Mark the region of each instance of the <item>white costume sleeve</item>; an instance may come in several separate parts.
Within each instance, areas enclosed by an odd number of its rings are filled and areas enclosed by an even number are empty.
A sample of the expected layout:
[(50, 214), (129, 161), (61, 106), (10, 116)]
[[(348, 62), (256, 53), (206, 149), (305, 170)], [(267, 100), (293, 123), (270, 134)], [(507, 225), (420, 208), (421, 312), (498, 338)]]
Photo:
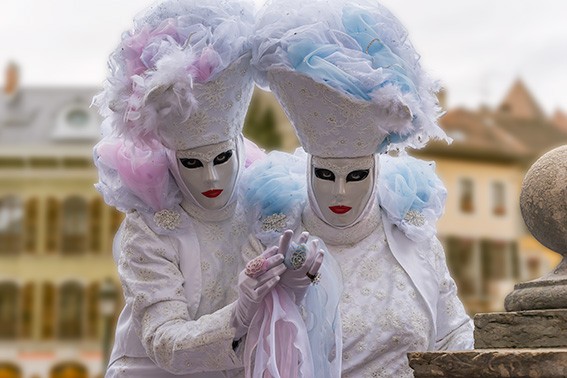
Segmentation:
[(437, 238), (433, 238), (431, 246), (435, 260), (434, 265), (438, 276), (439, 288), (439, 297), (437, 305), (437, 321), (436, 319), (437, 330), (435, 350), (465, 350), (474, 348), (473, 327), (472, 321), (466, 313), (463, 305), (457, 295), (457, 287), (449, 272), (446, 262), (444, 251), (442, 246)]
[(152, 231), (137, 212), (129, 213), (124, 224), (119, 265), (119, 274), (123, 284), (126, 301), (132, 304), (134, 329), (140, 338), (148, 356), (161, 368), (174, 374), (189, 374), (197, 372), (226, 370), (241, 367), (241, 360), (233, 349), (234, 328), (229, 324), (234, 305), (231, 304), (213, 313), (194, 319), (189, 317), (187, 299), (184, 293), (185, 280), (179, 266), (179, 245), (175, 242), (174, 237), (159, 235)]

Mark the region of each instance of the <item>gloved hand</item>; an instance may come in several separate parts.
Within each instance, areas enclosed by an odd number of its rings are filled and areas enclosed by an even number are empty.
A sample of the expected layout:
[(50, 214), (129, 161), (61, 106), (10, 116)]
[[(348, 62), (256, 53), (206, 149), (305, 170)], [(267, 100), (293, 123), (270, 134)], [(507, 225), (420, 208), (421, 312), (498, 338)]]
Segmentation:
[(258, 257), (250, 261), (247, 266), (239, 275), (238, 290), (239, 295), (232, 318), (232, 324), (236, 329), (235, 339), (237, 340), (247, 333), (248, 328), (262, 300), (279, 281), (281, 274), (287, 269), (283, 264), (284, 256), (278, 252), (278, 247), (270, 247)]
[(291, 236), (288, 234), (288, 231), (293, 235), (288, 229), (280, 239), (279, 251), (286, 251), (286, 261), (287, 269), (281, 276), (281, 284), (290, 289), (294, 295), (295, 303), (298, 304), (302, 301), (310, 285), (317, 282), (319, 278), (318, 274), (324, 258), (324, 251), (318, 247), (319, 240), (315, 239), (308, 243), (309, 233), (303, 232), (298, 241), (298, 245), (292, 244), (292, 248), (289, 248)]

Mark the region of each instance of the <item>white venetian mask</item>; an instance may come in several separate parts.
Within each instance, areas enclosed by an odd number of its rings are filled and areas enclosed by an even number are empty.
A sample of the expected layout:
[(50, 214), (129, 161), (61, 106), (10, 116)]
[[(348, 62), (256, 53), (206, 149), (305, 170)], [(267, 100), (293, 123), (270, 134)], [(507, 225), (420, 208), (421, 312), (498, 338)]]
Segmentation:
[(198, 204), (203, 208), (214, 210), (223, 208), (228, 202), (232, 196), (234, 190), (239, 168), (239, 164), (234, 141), (230, 140), (222, 143), (198, 147), (191, 149), (176, 152), (177, 162), (180, 176), (188, 190)]
[(347, 227), (353, 225), (359, 218), (365, 209), (373, 192), (375, 177), (375, 160), (373, 155), (359, 158), (324, 158), (313, 156), (311, 160), (311, 178), (310, 183), (314, 198), (324, 221), (334, 227)]

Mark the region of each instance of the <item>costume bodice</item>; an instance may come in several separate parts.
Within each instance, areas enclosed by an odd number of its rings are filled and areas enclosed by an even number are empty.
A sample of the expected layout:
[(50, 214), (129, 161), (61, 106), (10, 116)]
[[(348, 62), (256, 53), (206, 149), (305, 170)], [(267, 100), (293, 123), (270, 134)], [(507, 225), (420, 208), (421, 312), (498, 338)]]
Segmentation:
[(381, 224), (367, 237), (352, 245), (329, 245), (328, 249), (338, 262), (342, 271), (344, 283), (344, 289), (341, 301), (341, 313), (343, 328), (343, 360), (342, 377), (412, 377), (413, 373), (407, 364), (406, 353), (410, 351), (426, 350), (430, 342), (431, 324), (425, 304), (408, 275), (394, 257), (385, 240), (384, 231)]

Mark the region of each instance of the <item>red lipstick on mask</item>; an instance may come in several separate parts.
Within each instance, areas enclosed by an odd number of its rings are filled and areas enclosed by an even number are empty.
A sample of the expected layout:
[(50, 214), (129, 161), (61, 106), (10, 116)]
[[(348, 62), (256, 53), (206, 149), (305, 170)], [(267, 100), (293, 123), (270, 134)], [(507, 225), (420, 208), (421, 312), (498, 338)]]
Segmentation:
[(352, 208), (348, 206), (330, 206), (329, 209), (333, 212), (337, 214), (344, 214), (351, 210)]
[(215, 198), (219, 196), (223, 191), (222, 189), (213, 189), (201, 193), (203, 194), (203, 195), (209, 198)]

